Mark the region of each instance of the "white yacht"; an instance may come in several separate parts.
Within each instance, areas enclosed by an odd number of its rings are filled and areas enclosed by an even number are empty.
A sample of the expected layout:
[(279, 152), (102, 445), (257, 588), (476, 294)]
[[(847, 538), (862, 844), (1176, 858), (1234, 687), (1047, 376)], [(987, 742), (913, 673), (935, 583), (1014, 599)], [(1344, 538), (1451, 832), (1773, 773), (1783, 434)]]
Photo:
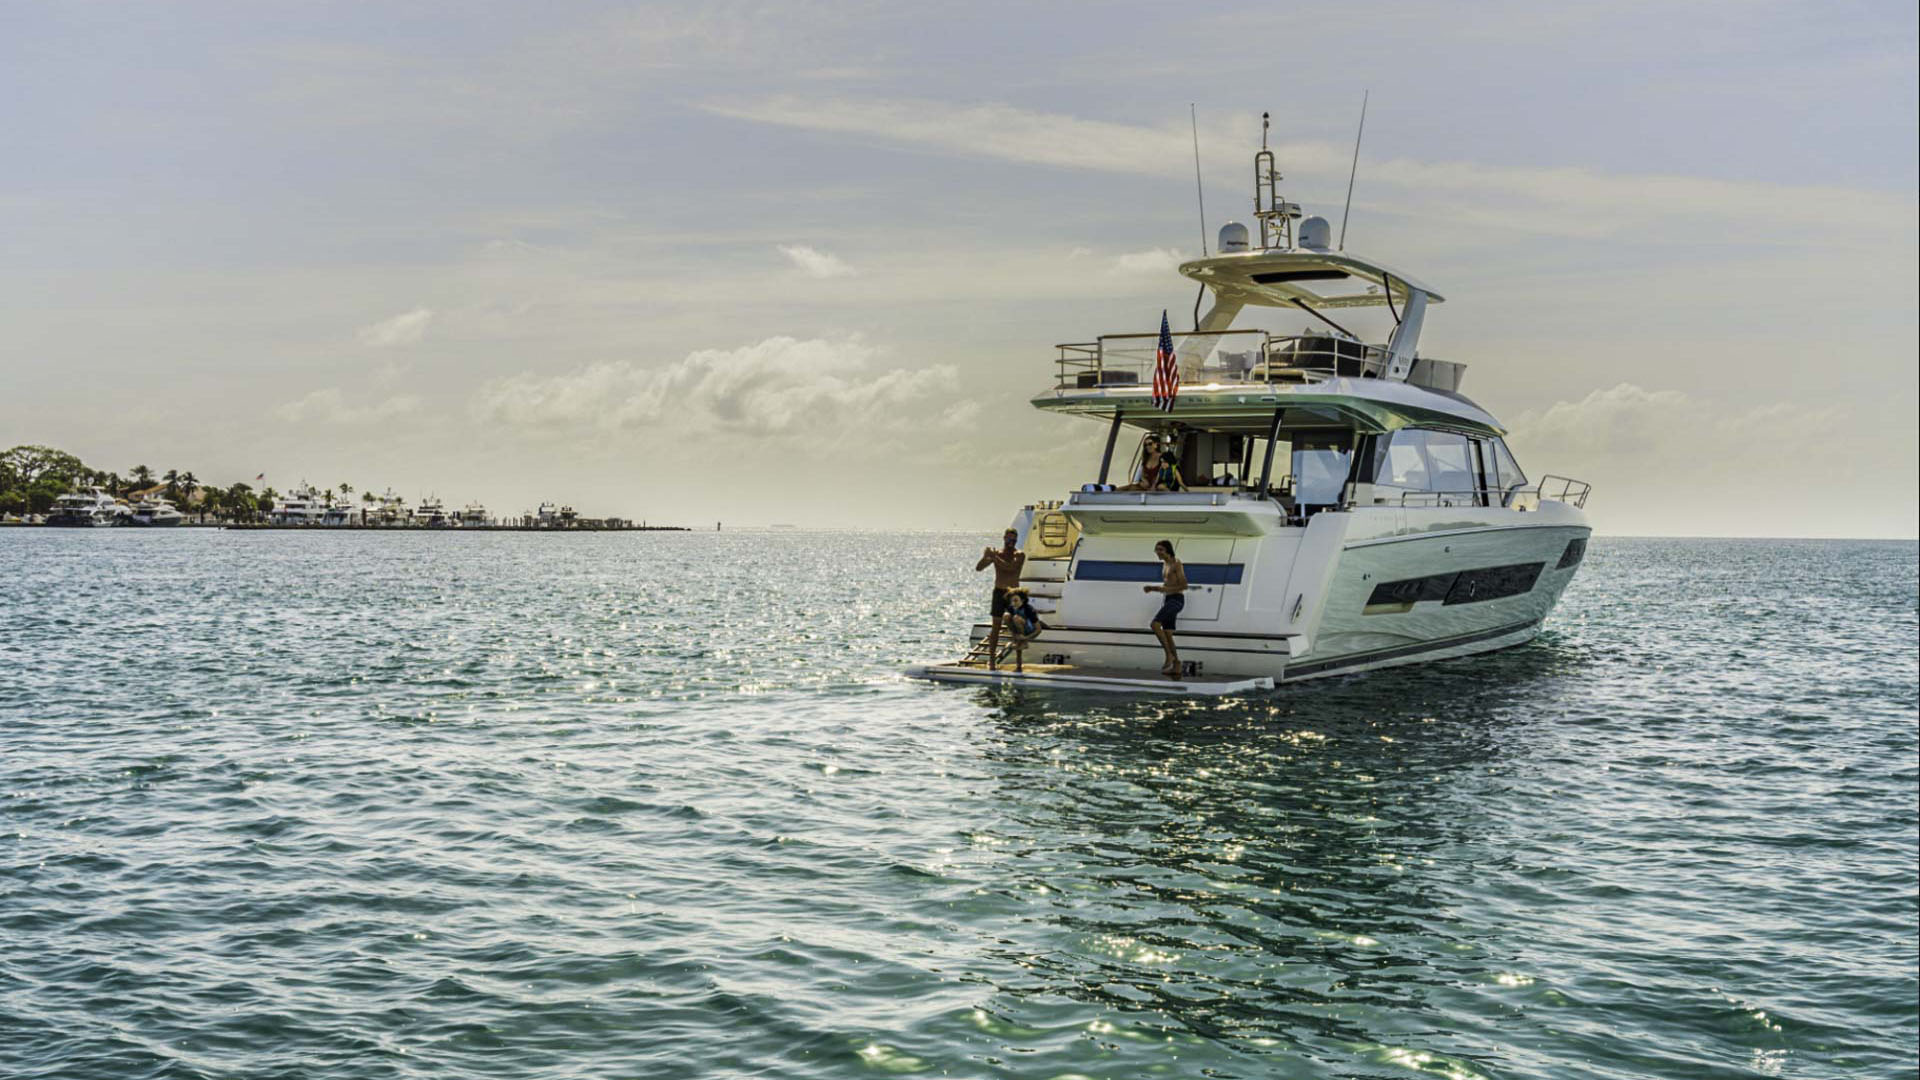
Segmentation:
[(318, 525), (323, 523), (326, 512), (326, 504), (321, 495), (309, 485), (304, 484), (276, 500), (269, 519), (277, 525)]
[(412, 513), (407, 506), (404, 499), (389, 488), (379, 497), (377, 508), (371, 512), (371, 523), (383, 526), (396, 526), (410, 524)]
[(484, 527), (490, 524), (490, 519), (484, 505), (474, 502), (470, 502), (460, 511), (458, 521), (462, 527)]
[(127, 519), (128, 524), (146, 527), (170, 527), (177, 526), (184, 520), (184, 515), (167, 500), (157, 495), (150, 495), (134, 505)]
[(331, 527), (347, 527), (357, 524), (363, 512), (343, 496), (339, 502), (329, 502), (323, 509), (321, 524)]
[(428, 496), (419, 505), (414, 515), (415, 523), (428, 527), (447, 527), (457, 523), (455, 517), (447, 512), (441, 502), (435, 496)]
[(128, 508), (96, 485), (81, 492), (69, 493), (56, 498), (46, 519), (46, 524), (61, 527), (95, 527), (116, 525), (124, 522), (129, 516)]
[[(1281, 683), (1490, 651), (1532, 640), (1583, 559), (1591, 529), (1584, 511), (1589, 485), (1553, 475), (1529, 479), (1505, 443), (1496, 418), (1459, 391), (1465, 364), (1421, 356), (1418, 336), (1440, 293), (1410, 275), (1332, 245), (1330, 224), (1282, 198), (1273, 153), (1264, 147), (1255, 158), (1257, 240), (1238, 222), (1220, 229), (1218, 253), (1179, 266), (1212, 300), (1193, 333), (1116, 334), (1058, 348), (1054, 384), (1031, 401), (1043, 411), (1090, 418), (1107, 425), (1105, 451), (1082, 489), (1020, 510), (1013, 521), (1027, 558), (1022, 576), (1047, 627), (1024, 648), (1022, 673), (988, 662), (986, 621), (975, 624), (968, 658), (910, 668), (911, 675), (938, 680), (1182, 693), (1236, 693)], [(1182, 667), (1163, 675), (1164, 652), (1149, 627), (1162, 598), (1142, 589), (1162, 581), (1155, 543), (1170, 540), (1190, 582), (1173, 636)], [(1136, 443), (1149, 433), (1172, 445), (1178, 476), (1173, 491), (1143, 481)], [(1292, 332), (1233, 326), (1239, 315), (1287, 314), (1306, 325)], [(1342, 324), (1364, 315), (1379, 321), (1385, 340), (1374, 344)]]

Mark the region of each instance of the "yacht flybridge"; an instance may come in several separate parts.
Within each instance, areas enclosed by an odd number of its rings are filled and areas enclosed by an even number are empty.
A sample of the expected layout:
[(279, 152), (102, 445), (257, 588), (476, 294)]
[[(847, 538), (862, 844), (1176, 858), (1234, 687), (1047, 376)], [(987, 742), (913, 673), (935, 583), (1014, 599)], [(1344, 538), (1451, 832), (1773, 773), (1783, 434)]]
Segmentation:
[[(1038, 409), (1096, 419), (1108, 428), (1095, 479), (1058, 501), (1028, 505), (1013, 520), (1026, 559), (1022, 576), (1046, 625), (1015, 660), (1004, 634), (996, 657), (986, 651), (990, 623), (976, 623), (967, 659), (915, 667), (908, 674), (936, 680), (1183, 693), (1232, 693), (1305, 679), (1495, 650), (1532, 639), (1582, 560), (1591, 530), (1584, 509), (1589, 485), (1561, 477), (1528, 478), (1505, 443), (1499, 421), (1459, 391), (1465, 364), (1423, 356), (1417, 346), (1428, 311), (1444, 297), (1406, 272), (1335, 247), (1328, 222), (1281, 198), (1274, 152), (1263, 147), (1255, 159), (1257, 236), (1236, 222), (1220, 229), (1218, 252), (1179, 266), (1212, 300), (1192, 332), (1116, 334), (1058, 347), (1053, 385), (1031, 401)], [(1142, 588), (1162, 582), (1154, 544), (1170, 540), (1190, 582), (1173, 637), (1182, 664), (1175, 675), (1161, 674), (1165, 653), (1148, 625), (1162, 599)], [(1137, 444), (1149, 433), (1171, 448), (1174, 483), (1140, 468)], [(1283, 315), (1304, 325), (1290, 331), (1245, 325)], [(1374, 319), (1383, 340), (1370, 341), (1346, 323)]]

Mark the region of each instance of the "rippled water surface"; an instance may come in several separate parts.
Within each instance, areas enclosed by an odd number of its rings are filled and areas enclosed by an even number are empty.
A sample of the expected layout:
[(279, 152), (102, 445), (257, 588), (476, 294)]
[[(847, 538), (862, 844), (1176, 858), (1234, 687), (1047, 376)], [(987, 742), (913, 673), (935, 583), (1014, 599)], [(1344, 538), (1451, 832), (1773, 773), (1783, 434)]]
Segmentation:
[(1029, 694), (911, 684), (893, 674), (907, 661), (954, 654), (984, 596), (975, 536), (806, 534), (304, 534), (0, 531), (0, 1076), (135, 1077), (1914, 1077), (1916, 1054), (1916, 545), (1599, 539), (1543, 637), (1506, 653), (1211, 702)]

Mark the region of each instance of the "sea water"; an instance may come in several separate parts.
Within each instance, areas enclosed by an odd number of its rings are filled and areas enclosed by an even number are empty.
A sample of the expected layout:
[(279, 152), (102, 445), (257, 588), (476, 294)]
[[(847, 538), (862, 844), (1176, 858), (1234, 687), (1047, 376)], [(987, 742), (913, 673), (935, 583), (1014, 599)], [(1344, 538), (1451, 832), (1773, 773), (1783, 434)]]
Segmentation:
[(929, 686), (896, 675), (907, 662), (958, 655), (990, 584), (970, 569), (986, 536), (851, 533), (525, 534), (14, 530), (0, 531), (0, 1076), (97, 1078), (832, 1077), (1913, 1077), (1916, 1057), (1916, 545), (1907, 543), (1599, 539), (1539, 640), (1504, 653), (1295, 686), (1238, 699), (1192, 701)]

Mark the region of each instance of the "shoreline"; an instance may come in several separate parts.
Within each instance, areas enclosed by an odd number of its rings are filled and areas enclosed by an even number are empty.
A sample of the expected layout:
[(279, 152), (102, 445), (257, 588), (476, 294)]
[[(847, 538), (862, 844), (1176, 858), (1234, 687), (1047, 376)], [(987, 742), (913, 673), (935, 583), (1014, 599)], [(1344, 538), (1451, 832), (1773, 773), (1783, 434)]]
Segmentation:
[(58, 529), (65, 531), (123, 531), (158, 532), (189, 529), (198, 530), (323, 532), (423, 533), (523, 532), (534, 533), (663, 532), (692, 532), (692, 528), (683, 526), (621, 525), (580, 525), (558, 526), (526, 525), (401, 526), (365, 525), (311, 525), (260, 523), (182, 522), (178, 525), (157, 527), (129, 525), (117, 525), (86, 527), (56, 526), (41, 522), (0, 522), (0, 528)]

